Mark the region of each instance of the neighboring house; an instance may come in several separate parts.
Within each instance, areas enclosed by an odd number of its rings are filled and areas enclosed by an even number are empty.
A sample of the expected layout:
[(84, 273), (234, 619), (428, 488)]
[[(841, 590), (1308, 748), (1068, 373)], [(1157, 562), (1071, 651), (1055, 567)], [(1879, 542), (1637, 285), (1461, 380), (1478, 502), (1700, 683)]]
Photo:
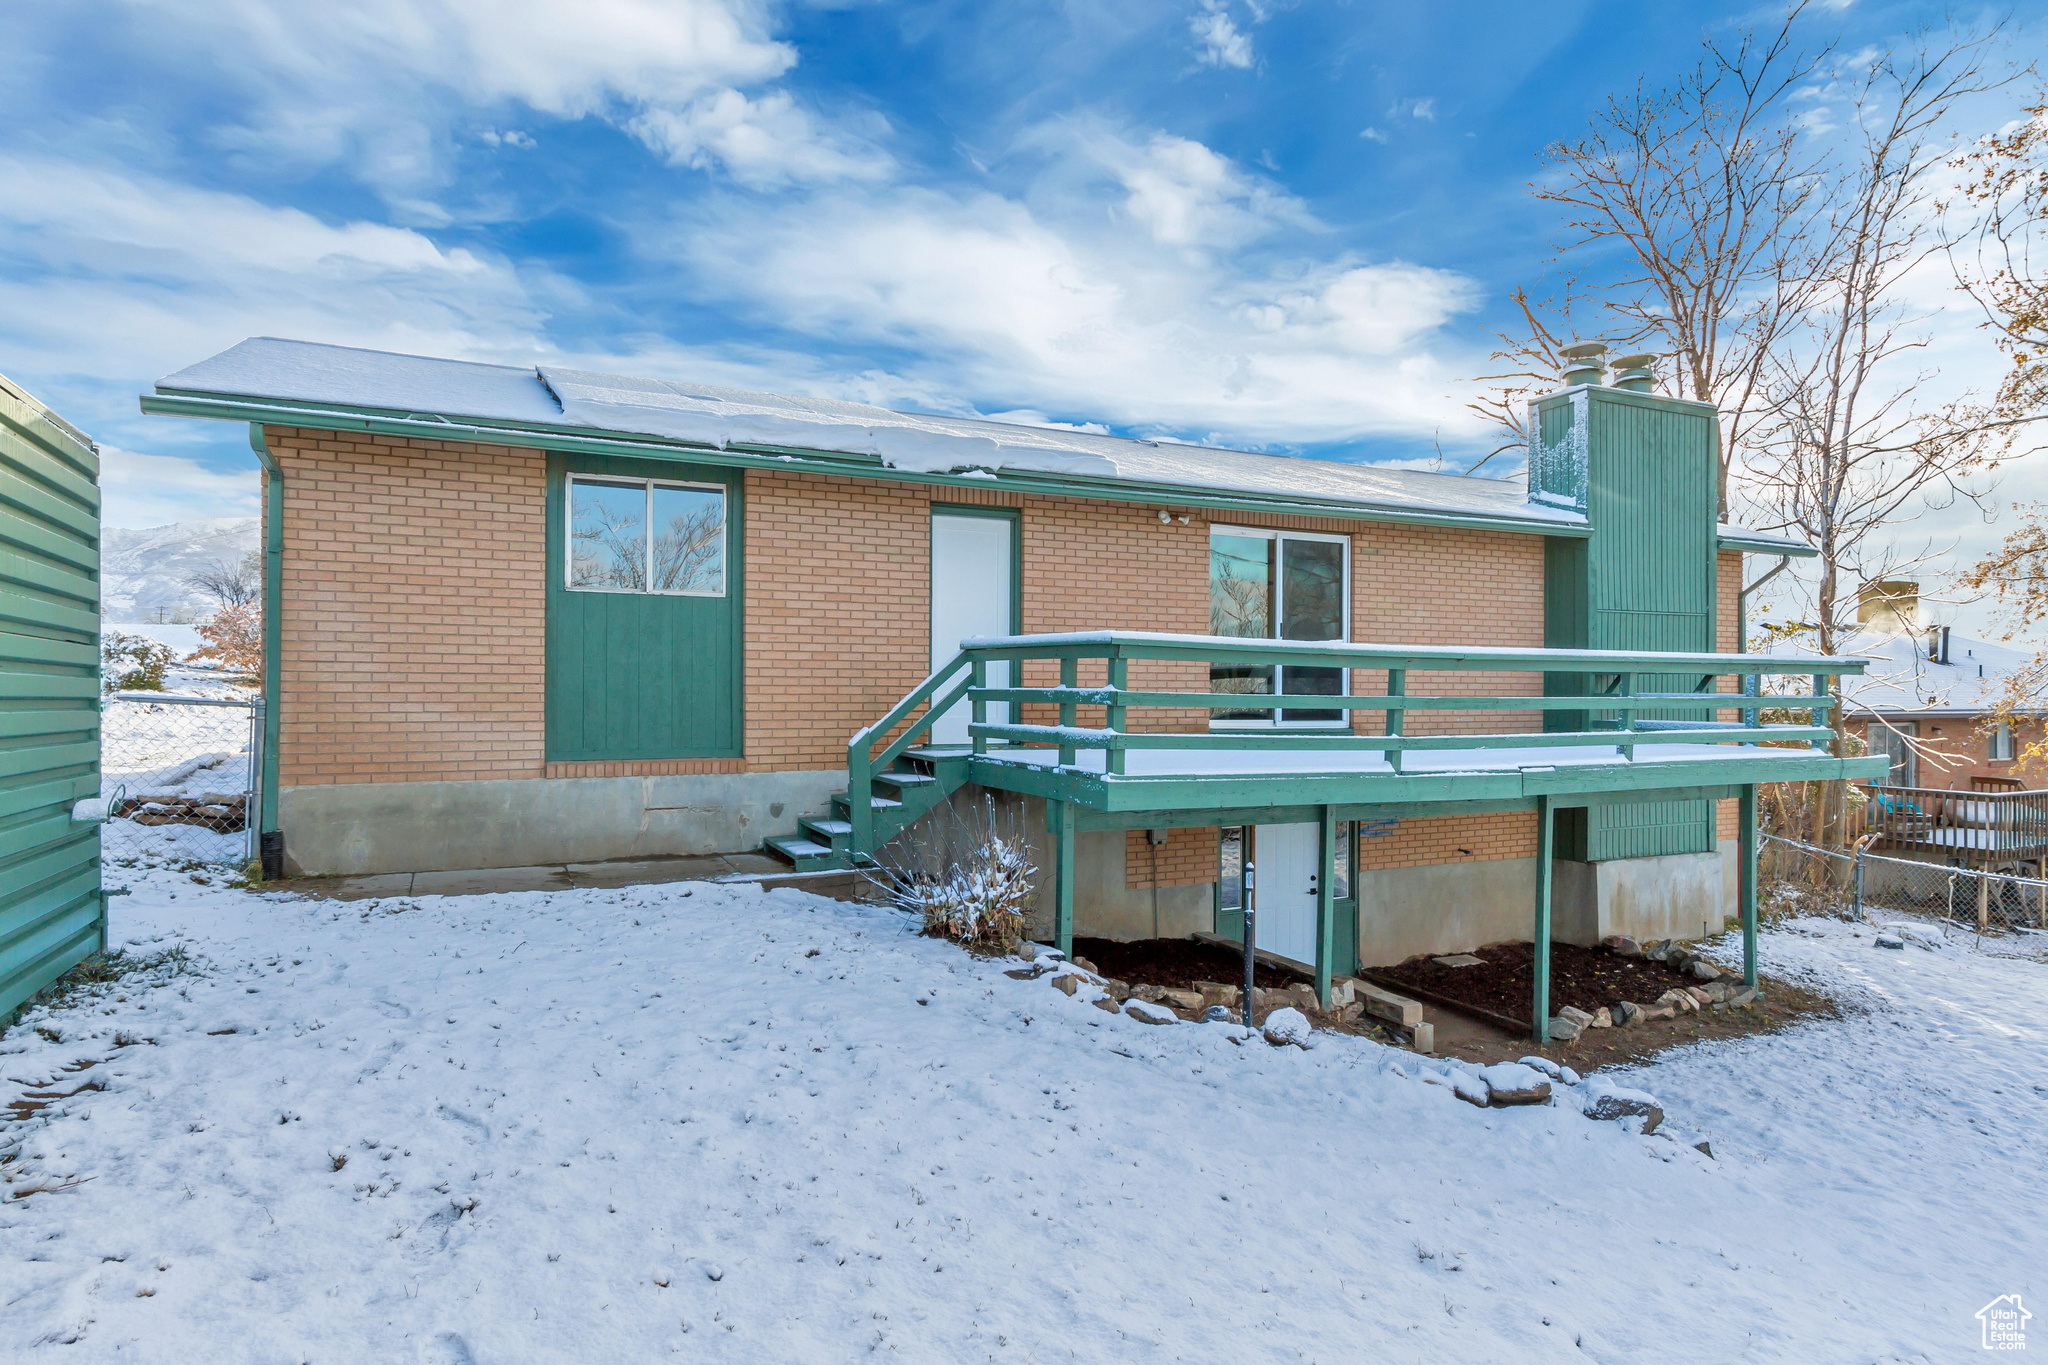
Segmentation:
[[(1037, 828), (1054, 934), (1240, 933), (1238, 862), (1257, 859), (1260, 946), (1328, 972), (1509, 938), (1694, 935), (1719, 929), (1738, 897), (1737, 801), (1759, 781), (1869, 775), (1882, 765), (1669, 731), (1686, 702), (1639, 708), (1643, 737), (1621, 748), (1608, 734), (1633, 693), (1732, 690), (1743, 553), (1804, 553), (1796, 546), (1715, 524), (1715, 416), (1710, 406), (1651, 395), (1645, 370), (1607, 387), (1598, 357), (1580, 358), (1563, 391), (1539, 403), (1530, 486), (968, 420), (542, 366), (538, 371), (256, 338), (161, 381), (145, 412), (246, 421), (265, 471), (271, 769), (262, 824), (271, 866), (308, 875), (518, 865), (776, 848), (800, 868), (848, 866), (942, 799), (987, 790)], [(1693, 701), (1695, 719), (1740, 714)], [(1297, 705), (1257, 706), (1277, 688)]]
[(2040, 721), (2024, 719), (2012, 724), (1995, 714), (2012, 675), (2027, 665), (2033, 656), (2000, 644), (1955, 634), (1949, 627), (1923, 624), (1918, 584), (1904, 579), (1865, 584), (1858, 596), (1859, 634), (1843, 644), (1843, 650), (1870, 660), (1867, 674), (1843, 681), (1848, 729), (1891, 760), (1890, 785), (1963, 790), (2043, 785), (2048, 776), (2020, 759), (2043, 736)]

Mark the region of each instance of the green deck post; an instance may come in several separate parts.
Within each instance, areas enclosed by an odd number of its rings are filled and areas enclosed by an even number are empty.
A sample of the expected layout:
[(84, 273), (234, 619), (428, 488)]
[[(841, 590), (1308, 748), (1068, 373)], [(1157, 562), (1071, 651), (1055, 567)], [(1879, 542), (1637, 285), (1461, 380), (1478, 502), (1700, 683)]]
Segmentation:
[[(971, 687), (977, 692), (987, 687), (987, 662), (979, 656), (975, 656), (971, 664)], [(975, 697), (971, 703), (971, 724), (977, 727), (987, 723), (987, 703), (979, 695), (971, 694)], [(985, 755), (988, 750), (988, 741), (982, 733), (975, 730), (972, 734), (972, 752), (978, 755)]]
[(1537, 817), (1539, 826), (1532, 988), (1533, 1026), (1535, 1040), (1540, 1044), (1548, 1039), (1552, 879), (1554, 848), (1554, 824), (1549, 796), (1538, 796), (1537, 801)]
[(1756, 791), (1755, 784), (1744, 784), (1739, 797), (1738, 903), (1743, 940), (1744, 986), (1754, 989), (1758, 984), (1757, 943), (1758, 925), (1757, 886)]
[(1071, 959), (1073, 930), (1075, 864), (1075, 834), (1078, 821), (1078, 809), (1074, 803), (1048, 800), (1047, 819), (1054, 846), (1054, 930), (1055, 946)]
[(1325, 805), (1320, 808), (1319, 862), (1316, 886), (1316, 913), (1317, 917), (1315, 985), (1319, 1006), (1326, 1011), (1330, 1007), (1333, 966), (1336, 950), (1336, 918), (1333, 892), (1335, 875), (1336, 831), (1335, 808)]
[[(1618, 675), (1616, 694), (1626, 702), (1632, 702), (1636, 692), (1636, 675), (1630, 671)], [(1637, 728), (1637, 712), (1631, 707), (1621, 712), (1620, 729), (1624, 732), (1634, 732)], [(1634, 761), (1636, 750), (1633, 743), (1623, 743), (1617, 747), (1621, 757), (1627, 761)]]
[[(1060, 686), (1064, 689), (1076, 688), (1078, 676), (1077, 660), (1072, 654), (1060, 659)], [(1063, 729), (1075, 727), (1077, 723), (1077, 706), (1069, 701), (1062, 701), (1058, 708), (1059, 724)], [(1058, 764), (1063, 767), (1073, 766), (1076, 761), (1076, 749), (1071, 743), (1060, 743)]]
[[(1405, 709), (1391, 708), (1385, 714), (1384, 733), (1389, 736), (1399, 736), (1405, 733)], [(1386, 695), (1392, 697), (1405, 696), (1406, 669), (1392, 668), (1387, 671)], [(1387, 752), (1387, 759), (1390, 769), (1395, 772), (1403, 771), (1403, 751), (1395, 747)]]
[[(1127, 689), (1128, 663), (1119, 653), (1108, 660), (1108, 686), (1121, 692)], [(1106, 753), (1106, 771), (1111, 775), (1123, 775), (1126, 770), (1126, 750), (1117, 746)], [(1106, 723), (1108, 729), (1114, 733), (1120, 733), (1125, 729), (1127, 717), (1126, 708), (1120, 704), (1107, 707)]]

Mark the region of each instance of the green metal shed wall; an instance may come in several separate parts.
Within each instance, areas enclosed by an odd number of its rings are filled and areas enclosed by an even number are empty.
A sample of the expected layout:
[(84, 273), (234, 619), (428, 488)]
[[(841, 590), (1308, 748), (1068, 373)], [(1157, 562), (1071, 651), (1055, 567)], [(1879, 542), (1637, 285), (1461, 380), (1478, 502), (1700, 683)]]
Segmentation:
[(0, 1020), (106, 942), (98, 825), (72, 823), (69, 810), (76, 800), (99, 794), (99, 501), (97, 454), (90, 441), (5, 379), (0, 377)]
[[(1713, 652), (1715, 643), (1718, 424), (1712, 408), (1650, 395), (1598, 387), (1543, 402), (1541, 430), (1546, 443), (1584, 449), (1586, 470), (1584, 493), (1593, 535), (1585, 541), (1550, 541), (1546, 551), (1546, 645), (1565, 648)], [(1589, 861), (1714, 851), (1714, 811), (1708, 800), (1596, 806), (1564, 820), (1559, 855)], [(1699, 679), (1690, 676), (1644, 675), (1634, 680), (1638, 691), (1691, 691)], [(1582, 728), (1586, 713), (1551, 713), (1557, 728)], [(1583, 440), (1572, 442), (1557, 424), (1584, 420)], [(1545, 690), (1577, 689), (1581, 680), (1559, 678)]]

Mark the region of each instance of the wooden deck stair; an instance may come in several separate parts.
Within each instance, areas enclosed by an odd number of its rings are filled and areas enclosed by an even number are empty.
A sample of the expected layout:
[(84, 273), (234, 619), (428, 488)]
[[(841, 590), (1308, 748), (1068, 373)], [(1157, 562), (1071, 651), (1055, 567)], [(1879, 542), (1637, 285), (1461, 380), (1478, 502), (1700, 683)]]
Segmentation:
[[(964, 785), (967, 777), (967, 749), (911, 749), (891, 770), (873, 775), (874, 794), (871, 798), (876, 848), (881, 847)], [(872, 858), (854, 851), (849, 795), (844, 791), (831, 794), (831, 815), (800, 818), (798, 834), (767, 839), (766, 851), (790, 863), (795, 871), (843, 870), (874, 863)]]

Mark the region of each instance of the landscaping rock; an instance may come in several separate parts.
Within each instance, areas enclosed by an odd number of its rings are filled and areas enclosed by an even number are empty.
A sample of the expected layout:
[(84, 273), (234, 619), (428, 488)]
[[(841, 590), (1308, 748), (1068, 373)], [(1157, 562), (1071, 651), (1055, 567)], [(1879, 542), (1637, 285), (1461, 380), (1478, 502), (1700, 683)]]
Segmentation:
[(1411, 1048), (1415, 1051), (1426, 1055), (1434, 1053), (1434, 1025), (1427, 1021), (1414, 1024), (1407, 1030)]
[(1102, 985), (1108, 994), (1116, 999), (1119, 1004), (1130, 996), (1131, 988), (1128, 983), (1114, 979), (1106, 979)]
[(1583, 1030), (1583, 1025), (1573, 1020), (1560, 1015), (1549, 1020), (1547, 1028), (1548, 1035), (1551, 1040), (1568, 1042), (1576, 1039)]
[(1164, 997), (1164, 988), (1152, 983), (1141, 983), (1130, 990), (1130, 997), (1142, 1002), (1156, 1004)]
[(1361, 1017), (1364, 1011), (1363, 1004), (1354, 1000), (1341, 1008), (1338, 1012), (1338, 1016), (1341, 1022), (1350, 1023)]
[(1642, 1021), (1644, 1014), (1643, 1007), (1632, 1002), (1621, 1002), (1610, 1009), (1612, 1020), (1616, 1026), (1623, 1027), (1632, 1026)]
[(1355, 990), (1356, 998), (1364, 1004), (1367, 1013), (1405, 1028), (1411, 1028), (1422, 1021), (1423, 1008), (1419, 1002), (1369, 983), (1359, 983)]
[(1712, 981), (1702, 988), (1708, 996), (1709, 1001), (1717, 1005), (1725, 1002), (1734, 992), (1726, 981)]
[(1205, 1005), (1237, 1006), (1241, 1000), (1241, 987), (1234, 985), (1208, 981), (1195, 982), (1195, 989), (1201, 994)]
[(1654, 1097), (1642, 1092), (1600, 1082), (1589, 1082), (1582, 1104), (1582, 1112), (1591, 1120), (1608, 1121), (1640, 1116), (1643, 1120), (1642, 1132), (1646, 1136), (1654, 1132), (1664, 1119), (1664, 1112)]
[(1103, 995), (1092, 1002), (1096, 1007), (1110, 1013), (1118, 1013), (1120, 1008), (1118, 1000), (1114, 997), (1109, 995)]
[(1902, 950), (1905, 946), (1903, 939), (1887, 934), (1879, 934), (1874, 940), (1874, 946), (1886, 949)]
[(1556, 1012), (1558, 1016), (1571, 1021), (1578, 1025), (1582, 1029), (1591, 1025), (1594, 1017), (1592, 1014), (1569, 1005), (1565, 1005), (1559, 1008)]
[(1650, 1007), (1645, 1007), (1640, 1017), (1644, 1020), (1671, 1020), (1680, 1012), (1674, 1004), (1666, 1002)]
[(1299, 1010), (1290, 1007), (1276, 1010), (1265, 1019), (1262, 1031), (1267, 1041), (1275, 1046), (1292, 1045), (1305, 1048), (1310, 1046), (1313, 1028), (1306, 1016)]
[(1133, 997), (1124, 1004), (1123, 1011), (1127, 1016), (1143, 1023), (1157, 1025), (1165, 1025), (1179, 1023), (1178, 1016), (1164, 1006), (1152, 1003)]
[(1451, 1078), (1451, 1085), (1458, 1098), (1482, 1108), (1488, 1107), (1490, 1102), (1490, 1088), (1482, 1078), (1470, 1073), (1458, 1071)]
[(1232, 1009), (1221, 1004), (1206, 1006), (1203, 1012), (1203, 1023), (1230, 1023), (1235, 1021), (1236, 1016)]
[(1484, 959), (1471, 954), (1455, 954), (1453, 955), (1439, 956), (1432, 959), (1436, 965), (1447, 967), (1460, 967), (1484, 965)]
[(1313, 987), (1305, 983), (1294, 983), (1287, 988), (1287, 994), (1293, 1007), (1305, 1013), (1319, 1010), (1319, 1002)]
[(1489, 1087), (1489, 1105), (1496, 1107), (1504, 1107), (1547, 1103), (1551, 1094), (1550, 1080), (1541, 1073), (1527, 1066), (1516, 1063), (1499, 1063), (1483, 1068), (1481, 1075)]
[(1564, 1070), (1558, 1063), (1537, 1055), (1529, 1055), (1518, 1060), (1517, 1065), (1533, 1069), (1552, 1079), (1561, 1079)]
[(1084, 978), (1074, 973), (1066, 973), (1054, 977), (1051, 982), (1054, 988), (1069, 996), (1074, 996)]
[(1594, 1012), (1589, 1026), (1593, 1028), (1608, 1028), (1612, 1026), (1612, 1019), (1611, 1010), (1607, 1007), (1602, 1007)]
[(1340, 1010), (1354, 1003), (1356, 996), (1356, 988), (1358, 984), (1354, 979), (1347, 977), (1340, 977), (1333, 980), (1330, 995), (1330, 1009)]
[(1704, 987), (1685, 987), (1683, 993), (1692, 1000), (1695, 1009), (1712, 1003), (1713, 998)]
[(1728, 999), (1727, 1003), (1732, 1007), (1746, 1007), (1754, 1004), (1758, 996), (1758, 991), (1754, 988), (1746, 986), (1734, 992)]
[(1656, 940), (1644, 946), (1644, 956), (1648, 959), (1661, 962), (1665, 960), (1671, 945), (1671, 940)]
[(1054, 969), (1048, 965), (1034, 962), (1031, 966), (1008, 970), (1004, 974), (1011, 979), (1026, 980), (1035, 979)]
[(1182, 989), (1167, 989), (1163, 993), (1161, 1002), (1180, 1010), (1199, 1011), (1204, 1007), (1204, 1001), (1200, 992)]
[(1694, 977), (1704, 982), (1717, 981), (1723, 974), (1721, 969), (1711, 962), (1695, 957), (1689, 964), (1689, 970)]
[(1099, 971), (1090, 960), (1078, 957), (1071, 960), (1073, 965), (1089, 973), (1099, 975)]
[(1641, 957), (1645, 954), (1642, 947), (1635, 939), (1625, 936), (1609, 936), (1601, 941), (1602, 945), (1617, 956), (1633, 958)]

